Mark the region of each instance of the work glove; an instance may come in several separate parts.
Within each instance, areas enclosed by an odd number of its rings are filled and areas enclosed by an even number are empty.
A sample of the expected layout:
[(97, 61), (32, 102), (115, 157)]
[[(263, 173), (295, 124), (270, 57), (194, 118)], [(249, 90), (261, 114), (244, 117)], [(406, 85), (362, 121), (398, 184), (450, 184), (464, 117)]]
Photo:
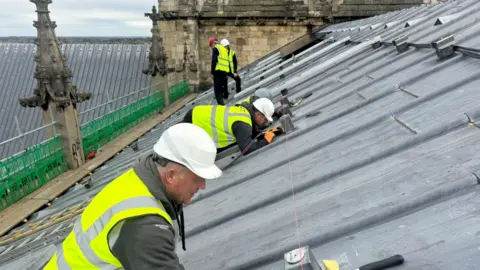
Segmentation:
[(268, 130), (264, 133), (264, 137), (266, 141), (270, 144), (273, 140), (273, 139), (276, 135), (272, 130)]
[(283, 129), (279, 126), (277, 126), (271, 129), (271, 130), (275, 135), (279, 135), (284, 133)]
[(277, 135), (283, 134), (283, 129), (281, 127), (277, 126), (278, 127), (275, 127), (266, 131), (264, 135), (265, 140), (269, 143), (270, 143), (274, 140), (272, 139)]

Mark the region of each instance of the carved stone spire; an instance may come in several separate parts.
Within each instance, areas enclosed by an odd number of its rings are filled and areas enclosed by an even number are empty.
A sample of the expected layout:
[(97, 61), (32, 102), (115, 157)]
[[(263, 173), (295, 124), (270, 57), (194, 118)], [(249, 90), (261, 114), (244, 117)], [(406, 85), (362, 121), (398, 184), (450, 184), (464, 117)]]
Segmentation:
[(55, 131), (49, 128), (46, 133), (50, 136), (60, 135), (62, 141), (64, 156), (68, 167), (72, 169), (79, 167), (85, 162), (80, 131), (76, 104), (87, 100), (91, 97), (91, 93), (77, 93), (77, 88), (72, 83), (72, 73), (66, 64), (66, 59), (62, 54), (60, 48), (60, 43), (55, 34), (56, 23), (51, 21), (48, 9), (48, 5), (53, 2), (50, 0), (29, 0), (36, 5), (36, 11), (38, 19), (33, 25), (37, 28), (37, 38), (35, 42), (37, 46), (37, 55), (35, 56), (36, 68), (34, 76), (37, 80), (37, 86), (32, 97), (18, 99), (22, 107), (41, 107), (43, 110), (43, 120), (45, 125), (51, 123), (50, 112), (53, 117), (55, 122)]
[(52, 102), (58, 107), (65, 107), (71, 105), (75, 108), (77, 103), (83, 102), (91, 97), (91, 93), (77, 93), (77, 88), (72, 83), (72, 73), (66, 64), (66, 59), (61, 53), (60, 48), (60, 43), (55, 34), (56, 23), (51, 21), (49, 14), (48, 5), (52, 3), (52, 0), (29, 0), (36, 5), (36, 9), (38, 20), (34, 22), (33, 26), (37, 29), (37, 38), (35, 42), (37, 46), (37, 54), (34, 59), (36, 63), (36, 68), (34, 76), (37, 80), (37, 87), (34, 91), (34, 96), (27, 98), (20, 98), (19, 101), (22, 107), (41, 107), (44, 111), (48, 110), (49, 106)]
[(152, 13), (145, 13), (145, 17), (151, 18), (152, 22), (152, 27), (151, 31), (152, 35), (152, 42), (148, 58), (149, 58), (149, 64), (147, 69), (143, 70), (143, 74), (152, 75), (154, 78), (157, 74), (157, 72), (162, 76), (167, 76), (167, 58), (163, 45), (163, 41), (160, 35), (160, 30), (158, 26), (158, 22), (163, 18), (163, 15), (159, 14), (155, 6), (152, 6)]

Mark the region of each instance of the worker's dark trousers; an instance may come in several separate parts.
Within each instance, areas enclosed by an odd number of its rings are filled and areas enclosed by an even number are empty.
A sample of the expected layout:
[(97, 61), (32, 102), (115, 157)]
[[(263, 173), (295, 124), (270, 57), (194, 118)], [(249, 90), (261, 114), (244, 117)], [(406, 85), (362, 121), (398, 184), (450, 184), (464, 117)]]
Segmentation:
[(220, 72), (216, 72), (214, 75), (214, 89), (215, 97), (217, 101), (218, 105), (225, 105), (224, 101), (223, 99), (225, 94), (227, 95), (226, 98), (228, 98), (227, 79), (226, 73)]
[(236, 93), (240, 93), (241, 91), (241, 80), (240, 76), (237, 76), (237, 78), (234, 77), (233, 73), (228, 73), (228, 76), (234, 79), (236, 83)]

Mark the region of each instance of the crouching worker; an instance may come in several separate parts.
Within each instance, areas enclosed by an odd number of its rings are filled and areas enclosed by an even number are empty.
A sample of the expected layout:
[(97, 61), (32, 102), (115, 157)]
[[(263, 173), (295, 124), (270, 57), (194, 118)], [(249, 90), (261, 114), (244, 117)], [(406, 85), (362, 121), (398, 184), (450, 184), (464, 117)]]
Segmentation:
[(272, 116), (274, 112), (274, 105), (269, 99), (261, 98), (255, 101), (251, 104), (246, 104), (242, 106), (200, 105), (195, 107), (186, 113), (183, 121), (187, 123), (191, 123), (200, 127), (210, 135), (214, 142), (217, 148), (217, 153), (221, 152), (236, 144), (237, 144), (241, 152), (245, 155), (271, 143), (276, 134), (272, 132), (264, 135), (263, 138), (255, 138), (256, 130), (268, 127), (269, 123), (273, 121)]

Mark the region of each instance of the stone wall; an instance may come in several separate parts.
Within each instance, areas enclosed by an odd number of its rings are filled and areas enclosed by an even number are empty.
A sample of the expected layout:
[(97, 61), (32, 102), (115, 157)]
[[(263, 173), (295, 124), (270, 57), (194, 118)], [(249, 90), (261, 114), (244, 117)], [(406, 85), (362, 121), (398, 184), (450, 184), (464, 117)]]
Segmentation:
[(199, 85), (199, 69), (198, 64), (199, 60), (198, 35), (198, 25), (196, 20), (174, 20), (172, 21), (164, 21), (160, 22), (159, 26), (161, 30), (161, 36), (163, 40), (163, 44), (168, 58), (167, 63), (168, 68), (172, 69), (168, 76), (168, 83), (170, 86), (187, 78), (192, 85)]
[(211, 50), (208, 45), (208, 40), (210, 36), (216, 36), (219, 41), (224, 38), (228, 39), (232, 47), (237, 53), (237, 57), (240, 68), (285, 45), (307, 33), (307, 27), (303, 26), (256, 26), (248, 27), (226, 26), (198, 26), (198, 22), (194, 20), (175, 20), (160, 22), (161, 34), (166, 52), (168, 57), (168, 67), (176, 70), (168, 74), (170, 86), (184, 79), (188, 79), (191, 85), (205, 85), (207, 88), (212, 83), (210, 74), (211, 64)]
[(229, 40), (231, 48), (236, 51), (239, 64), (239, 68), (251, 63), (274, 50), (279, 48), (306, 34), (307, 28), (303, 26), (258, 26), (246, 27), (224, 26), (204, 26), (199, 28), (200, 62), (199, 69), (202, 71), (199, 73), (201, 82), (210, 81), (211, 59), (211, 50), (208, 45), (208, 40), (210, 36), (216, 36), (219, 41), (224, 38)]
[(286, 17), (291, 18), (326, 17), (342, 17), (346, 16), (363, 17), (384, 13), (387, 11), (402, 9), (425, 3), (435, 3), (439, 0), (264, 0), (260, 1), (252, 0), (159, 0), (159, 5), (163, 10), (178, 11), (180, 16), (186, 16), (193, 14), (197, 14), (205, 18), (211, 18), (218, 17), (231, 18), (260, 17), (264, 18), (269, 17), (282, 18)]
[(176, 70), (168, 75), (169, 86), (181, 80), (188, 79), (190, 84), (196, 88), (210, 87), (212, 83), (210, 72), (211, 51), (208, 45), (209, 36), (215, 36), (220, 40), (226, 37), (230, 42), (232, 47), (237, 53), (240, 68), (281, 47), (305, 35), (313, 28), (331, 22), (353, 19), (385, 13), (389, 11), (407, 8), (425, 3), (430, 3), (437, 0), (264, 0), (260, 1), (252, 0), (159, 0), (159, 11), (167, 12), (165, 21), (160, 22), (161, 33), (168, 58), (168, 67)]
[(430, 2), (430, 0), (424, 1), (426, 0), (339, 0), (333, 0), (332, 10), (332, 15), (335, 17), (364, 17), (373, 16), (385, 13), (391, 11), (399, 10), (409, 8), (413, 6), (417, 6), (426, 2)]

